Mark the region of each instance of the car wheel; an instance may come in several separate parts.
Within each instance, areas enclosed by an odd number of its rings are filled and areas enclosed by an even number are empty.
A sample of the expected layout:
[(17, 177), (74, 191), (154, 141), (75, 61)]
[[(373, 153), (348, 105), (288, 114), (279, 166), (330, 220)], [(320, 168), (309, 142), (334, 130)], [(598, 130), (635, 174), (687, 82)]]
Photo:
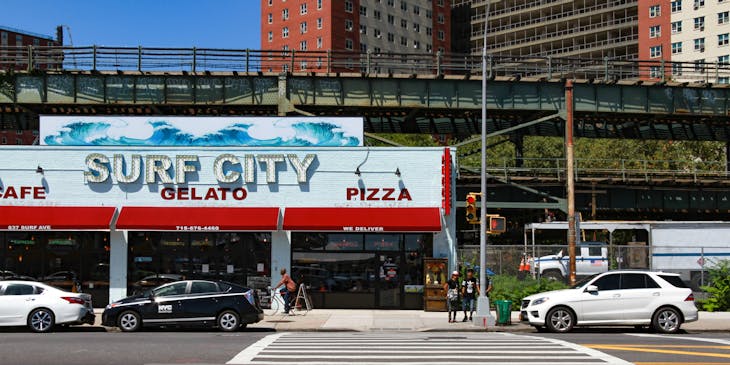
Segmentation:
[(230, 310), (226, 310), (219, 315), (217, 320), (217, 324), (219, 329), (225, 332), (232, 332), (237, 330), (240, 326), (240, 322), (239, 315), (235, 312)]
[(127, 332), (133, 332), (138, 330), (141, 326), (141, 319), (140, 315), (136, 312), (132, 311), (126, 311), (121, 313), (117, 321), (117, 325), (122, 331)]
[(563, 276), (560, 271), (556, 270), (548, 270), (544, 273), (543, 273), (542, 277), (548, 280), (557, 281), (563, 281)]
[(681, 324), (681, 316), (677, 310), (669, 307), (663, 307), (658, 310), (654, 315), (652, 321), (652, 326), (656, 331), (669, 334), (678, 332), (680, 328)]
[(546, 320), (546, 326), (549, 331), (556, 333), (565, 333), (571, 331), (575, 323), (575, 317), (573, 313), (568, 309), (564, 307), (558, 307), (550, 310), (547, 315)]
[(44, 308), (40, 308), (31, 312), (28, 318), (27, 323), (28, 327), (34, 332), (41, 333), (49, 332), (53, 327), (55, 323), (55, 317), (52, 311), (48, 309)]

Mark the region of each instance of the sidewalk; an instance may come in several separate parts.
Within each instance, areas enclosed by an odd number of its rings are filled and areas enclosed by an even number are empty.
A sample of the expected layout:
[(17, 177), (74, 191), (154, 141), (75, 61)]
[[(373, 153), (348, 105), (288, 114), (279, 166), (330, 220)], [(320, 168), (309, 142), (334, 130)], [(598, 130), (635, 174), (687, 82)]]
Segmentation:
[[(353, 310), (315, 309), (304, 315), (285, 316), (280, 313), (273, 315), (267, 309), (264, 321), (249, 326), (249, 328), (263, 328), (274, 329), (278, 331), (410, 331), (433, 332), (450, 331), (461, 332), (484, 331), (484, 329), (467, 322), (448, 323), (446, 312), (427, 312), (415, 310)], [(684, 324), (682, 328), (689, 331), (730, 331), (730, 312), (700, 312), (698, 321)], [(519, 322), (519, 312), (512, 312), (512, 325), (488, 327), (487, 331), (510, 332), (523, 332), (534, 331), (533, 327)], [(459, 312), (457, 319), (461, 321), (464, 312)]]

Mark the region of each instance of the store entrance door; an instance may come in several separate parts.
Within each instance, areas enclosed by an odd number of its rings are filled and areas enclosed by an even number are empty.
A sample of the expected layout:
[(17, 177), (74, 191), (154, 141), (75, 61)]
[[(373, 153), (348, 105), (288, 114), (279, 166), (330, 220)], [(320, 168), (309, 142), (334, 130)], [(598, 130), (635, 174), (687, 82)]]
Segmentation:
[(378, 280), (376, 286), (376, 303), (378, 308), (383, 309), (388, 309), (401, 308), (403, 295), (402, 288), (402, 277), (401, 256), (397, 253), (381, 253), (377, 255), (378, 257)]

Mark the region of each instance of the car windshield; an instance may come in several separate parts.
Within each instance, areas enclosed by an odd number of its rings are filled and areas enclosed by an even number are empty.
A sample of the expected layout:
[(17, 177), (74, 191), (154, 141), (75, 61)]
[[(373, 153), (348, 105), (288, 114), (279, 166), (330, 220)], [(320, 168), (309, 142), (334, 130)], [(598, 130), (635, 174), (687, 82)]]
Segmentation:
[(579, 281), (574, 285), (570, 288), (573, 289), (577, 289), (581, 288), (587, 284), (589, 282), (599, 275), (600, 274), (593, 274), (593, 275), (586, 277), (583, 279)]

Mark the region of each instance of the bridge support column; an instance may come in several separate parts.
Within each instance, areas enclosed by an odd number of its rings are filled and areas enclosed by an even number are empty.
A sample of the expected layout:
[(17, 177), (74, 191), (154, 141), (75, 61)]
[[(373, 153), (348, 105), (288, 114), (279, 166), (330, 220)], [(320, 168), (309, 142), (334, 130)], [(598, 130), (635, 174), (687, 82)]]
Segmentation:
[(509, 137), (511, 141), (515, 147), (515, 167), (523, 167), (524, 147), (524, 137), (521, 133), (517, 133)]
[(726, 172), (730, 172), (730, 142), (726, 142), (725, 150), (726, 156), (725, 155), (726, 161)]
[(574, 125), (573, 114), (573, 84), (572, 80), (567, 80), (565, 87), (565, 107), (566, 111), (565, 124), (566, 175), (567, 181), (568, 229), (568, 235), (567, 239), (568, 243), (569, 261), (569, 278), (571, 287), (576, 281), (576, 258), (575, 254), (576, 248), (576, 230), (575, 207), (574, 160), (573, 129)]

